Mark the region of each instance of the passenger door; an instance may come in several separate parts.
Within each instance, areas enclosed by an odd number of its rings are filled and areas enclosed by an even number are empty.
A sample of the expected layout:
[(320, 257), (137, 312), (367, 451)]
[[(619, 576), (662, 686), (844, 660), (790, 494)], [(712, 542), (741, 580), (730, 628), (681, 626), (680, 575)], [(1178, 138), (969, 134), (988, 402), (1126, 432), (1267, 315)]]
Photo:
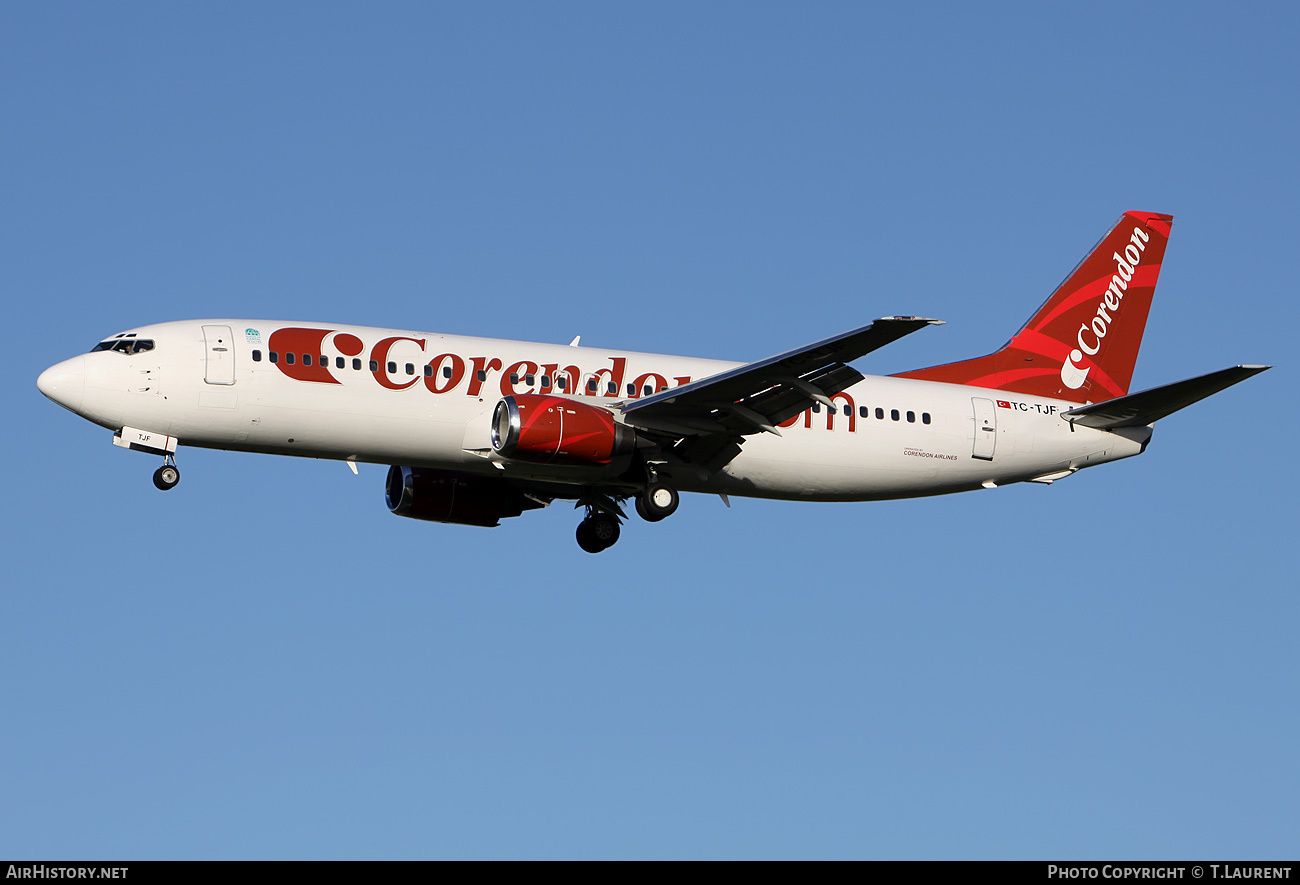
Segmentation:
[(974, 436), (972, 458), (993, 461), (997, 434), (996, 417), (996, 407), (992, 400), (985, 398), (972, 398), (974, 417)]
[(235, 385), (235, 370), (233, 336), (229, 326), (221, 325), (202, 325), (205, 342), (206, 361), (205, 378), (206, 383), (217, 385)]

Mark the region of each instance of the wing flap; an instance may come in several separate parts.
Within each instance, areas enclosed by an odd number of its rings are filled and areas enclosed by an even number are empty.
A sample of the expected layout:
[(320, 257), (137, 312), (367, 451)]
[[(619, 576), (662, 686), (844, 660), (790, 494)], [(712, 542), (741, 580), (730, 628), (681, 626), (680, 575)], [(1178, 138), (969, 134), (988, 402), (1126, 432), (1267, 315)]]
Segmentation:
[(814, 400), (832, 408), (829, 398), (862, 380), (864, 376), (856, 370), (842, 364), (837, 364), (806, 379), (796, 379), (807, 382), (824, 393), (825, 397), (810, 397), (802, 387), (786, 386), (777, 387), (759, 394), (750, 406), (765, 415), (777, 425), (793, 417), (808, 408)]
[(1098, 403), (1077, 408), (1061, 413), (1065, 419), (1077, 424), (1094, 428), (1109, 430), (1150, 424), (1270, 368), (1262, 365), (1241, 365)]

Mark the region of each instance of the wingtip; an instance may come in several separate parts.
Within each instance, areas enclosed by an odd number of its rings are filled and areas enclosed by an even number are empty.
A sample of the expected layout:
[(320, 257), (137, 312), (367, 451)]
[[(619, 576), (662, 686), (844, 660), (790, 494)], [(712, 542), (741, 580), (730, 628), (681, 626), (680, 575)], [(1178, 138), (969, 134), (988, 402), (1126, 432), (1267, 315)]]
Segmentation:
[(885, 317), (881, 317), (878, 321), (882, 322), (895, 321), (916, 322), (934, 325), (941, 325), (946, 324), (946, 321), (937, 319), (912, 316), (889, 316)]

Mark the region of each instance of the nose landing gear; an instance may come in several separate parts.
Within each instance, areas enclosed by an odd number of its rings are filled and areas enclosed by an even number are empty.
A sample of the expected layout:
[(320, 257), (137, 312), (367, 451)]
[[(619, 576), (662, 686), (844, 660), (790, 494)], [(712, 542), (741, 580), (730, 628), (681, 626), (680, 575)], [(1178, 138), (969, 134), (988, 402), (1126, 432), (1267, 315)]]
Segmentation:
[(169, 453), (165, 459), (164, 463), (153, 475), (153, 482), (156, 488), (163, 491), (167, 491), (173, 488), (179, 483), (180, 473), (172, 457)]
[(180, 473), (175, 463), (174, 456), (178, 443), (177, 439), (165, 433), (124, 426), (120, 431), (114, 432), (112, 440), (113, 444), (130, 450), (163, 456), (163, 464), (153, 475), (153, 482), (156, 488), (163, 491), (171, 490), (179, 483)]

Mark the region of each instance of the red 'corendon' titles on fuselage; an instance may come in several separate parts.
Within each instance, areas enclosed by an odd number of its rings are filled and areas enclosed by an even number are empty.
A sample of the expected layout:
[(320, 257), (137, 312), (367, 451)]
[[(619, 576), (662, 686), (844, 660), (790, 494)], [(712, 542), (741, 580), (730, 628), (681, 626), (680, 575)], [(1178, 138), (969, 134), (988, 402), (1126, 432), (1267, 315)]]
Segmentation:
[(987, 356), (886, 377), (863, 375), (847, 363), (939, 320), (896, 315), (773, 357), (746, 364), (633, 352), (333, 324), (221, 319), (161, 323), (125, 331), (42, 373), (37, 386), (56, 403), (112, 431), (114, 444), (163, 457), (154, 485), (163, 490), (177, 486), (176, 445), (334, 459), (390, 465), (384, 493), (391, 512), (416, 519), (485, 526), (565, 498), (586, 507), (577, 540), (594, 553), (614, 544), (627, 501), (649, 522), (672, 515), (682, 491), (813, 501), (860, 501), (942, 494), (1026, 481), (1050, 483), (1082, 468), (1142, 453), (1156, 420), (1265, 368), (1238, 367), (1128, 396), (1129, 385), (1170, 229), (1170, 216), (1128, 212), (1005, 347)]
[[(405, 390), (420, 384), (431, 394), (461, 393), (474, 398), (499, 387), (501, 395), (561, 392), (610, 398), (635, 398), (669, 388), (691, 382), (690, 376), (667, 376), (655, 371), (641, 372), (624, 387), (627, 377), (627, 357), (609, 356), (606, 365), (592, 371), (576, 365), (528, 359), (516, 360), (507, 366), (499, 356), (468, 356), (446, 351), (424, 361), (427, 339), (401, 335), (383, 337), (371, 346), (365, 368), (380, 387), (390, 390)], [(366, 347), (361, 338), (347, 332), (337, 333), (335, 329), (284, 327), (270, 333), (265, 358), (290, 378), (300, 381), (329, 384), (340, 384), (331, 364), (343, 373)], [(408, 354), (400, 364), (389, 359), (398, 342), (409, 342), (421, 351), (418, 359)], [(405, 366), (418, 368), (418, 372), (402, 374)], [(254, 361), (263, 359), (259, 351)]]

